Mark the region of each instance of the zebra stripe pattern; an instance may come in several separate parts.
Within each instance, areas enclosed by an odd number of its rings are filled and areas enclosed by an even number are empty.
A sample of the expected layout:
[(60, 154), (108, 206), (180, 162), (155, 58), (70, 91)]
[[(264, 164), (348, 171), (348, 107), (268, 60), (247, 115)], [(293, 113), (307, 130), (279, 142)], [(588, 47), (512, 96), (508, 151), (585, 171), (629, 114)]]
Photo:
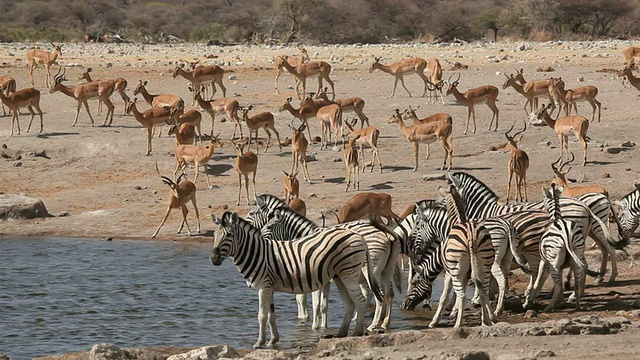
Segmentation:
[[(372, 273), (374, 277), (368, 280), (380, 283), (384, 296), (384, 301), (379, 301), (376, 297), (376, 308), (373, 321), (368, 330), (379, 328), (387, 329), (390, 323), (391, 307), (393, 300), (393, 293), (390, 288), (391, 283), (400, 250), (400, 245), (377, 227), (372, 225), (369, 220), (343, 223), (332, 227), (348, 229), (361, 235), (367, 244), (372, 266)], [(269, 215), (270, 220), (261, 230), (263, 237), (267, 239), (280, 240), (294, 239), (315, 233), (320, 230), (312, 221), (288, 208), (284, 207), (276, 209)], [(319, 312), (322, 317), (322, 326), (326, 328), (326, 298), (324, 298), (319, 310), (314, 302), (314, 329), (317, 324), (317, 316)]]
[(553, 185), (550, 191), (543, 187), (546, 206), (552, 218), (553, 222), (545, 232), (542, 238), (540, 246), (540, 254), (543, 261), (532, 293), (532, 300), (536, 298), (550, 271), (554, 286), (552, 300), (544, 311), (551, 311), (564, 301), (561, 281), (563, 268), (571, 267), (575, 278), (575, 290), (572, 296), (576, 301), (576, 308), (580, 310), (580, 298), (584, 291), (584, 271), (588, 271), (584, 255), (585, 242), (579, 227), (573, 222), (563, 218), (560, 210), (559, 195)]
[[(369, 264), (366, 244), (362, 236), (347, 229), (336, 228), (324, 230), (312, 235), (292, 241), (270, 241), (262, 238), (259, 231), (244, 219), (238, 217), (237, 213), (225, 212), (221, 219), (212, 214), (212, 219), (218, 226), (214, 233), (215, 237), (210, 261), (215, 266), (221, 265), (227, 257), (231, 257), (250, 287), (258, 291), (259, 299), (259, 337), (254, 347), (262, 347), (265, 343), (265, 327), (268, 320), (271, 332), (270, 345), (274, 345), (279, 339), (273, 308), (273, 291), (296, 293), (306, 293), (324, 288), (333, 279), (343, 299), (345, 314), (342, 324), (337, 336), (342, 337), (347, 335), (352, 316), (357, 311), (356, 325), (354, 335), (364, 335), (364, 312), (367, 304), (358, 284), (362, 267)], [(379, 290), (371, 283), (374, 294), (380, 296)]]
[[(484, 219), (497, 216), (516, 211), (529, 210), (545, 210), (545, 205), (543, 201), (510, 205), (498, 205), (498, 196), (486, 185), (471, 175), (463, 172), (456, 172), (449, 175), (449, 180), (458, 190), (467, 204), (466, 212), (467, 218), (478, 219)], [(600, 270), (600, 278), (604, 276), (608, 256), (611, 260), (612, 266), (612, 276), (609, 281), (614, 281), (617, 274), (617, 265), (615, 253), (608, 244), (619, 242), (613, 239), (606, 224), (609, 219), (609, 215), (603, 218), (597, 217), (589, 207), (579, 200), (572, 198), (561, 197), (559, 202), (564, 218), (574, 222), (582, 230), (584, 239), (590, 234), (602, 250), (603, 254)]]
[(482, 323), (488, 325), (493, 323), (493, 314), (487, 292), (490, 284), (490, 269), (494, 261), (495, 251), (491, 242), (491, 237), (488, 229), (483, 226), (481, 221), (467, 219), (463, 208), (457, 208), (457, 204), (462, 204), (461, 198), (454, 187), (450, 185), (447, 203), (448, 213), (453, 213), (452, 207), (457, 212), (460, 222), (453, 224), (446, 240), (441, 246), (441, 251), (444, 261), (446, 272), (444, 288), (437, 310), (429, 326), (433, 327), (437, 324), (452, 285), (456, 296), (456, 304), (454, 308), (457, 312), (457, 319), (454, 327), (459, 328), (462, 323), (463, 314), (466, 303), (466, 287), (469, 280), (469, 273), (471, 273), (471, 278), (479, 294), (482, 313)]
[(617, 204), (619, 208), (619, 212), (617, 218), (619, 221), (619, 228), (623, 239), (627, 239), (631, 238), (638, 227), (640, 223), (640, 189), (636, 189), (625, 196), (623, 196)]

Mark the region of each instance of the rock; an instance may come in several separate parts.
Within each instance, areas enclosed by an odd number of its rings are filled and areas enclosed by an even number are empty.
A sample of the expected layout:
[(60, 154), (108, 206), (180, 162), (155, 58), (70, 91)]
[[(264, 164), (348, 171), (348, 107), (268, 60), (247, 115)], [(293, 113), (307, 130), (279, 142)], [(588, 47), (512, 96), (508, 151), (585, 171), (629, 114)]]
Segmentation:
[(24, 164), (20, 161), (16, 161), (11, 165), (14, 167), (20, 167)]
[(585, 80), (583, 76), (580, 76), (577, 78), (577, 82), (584, 82)]
[(533, 359), (531, 357), (520, 354), (501, 354), (494, 358), (497, 360), (529, 360)]
[(490, 354), (484, 351), (470, 351), (460, 356), (460, 360), (490, 360)]
[(134, 188), (137, 190), (144, 190), (148, 188), (145, 186), (135, 186)]
[(534, 310), (527, 310), (524, 316), (524, 318), (529, 319), (536, 318), (537, 316), (537, 312)]
[(624, 149), (617, 147), (610, 147), (606, 149), (607, 153), (613, 154), (617, 154), (621, 152)]
[(90, 352), (89, 356), (89, 360), (128, 360), (128, 358), (123, 351), (114, 344), (106, 343), (101, 343), (93, 346)]
[(533, 351), (532, 354), (532, 358), (537, 359), (551, 357), (555, 357), (555, 353), (553, 351), (549, 350), (540, 350), (536, 351)]
[(10, 360), (12, 359), (8, 356), (2, 353), (0, 353), (0, 360)]
[(637, 145), (634, 142), (630, 141), (626, 141), (619, 145), (621, 147), (625, 147), (629, 148), (634, 147)]
[(167, 358), (167, 360), (214, 360), (222, 358), (238, 358), (239, 356), (236, 351), (232, 348), (226, 345), (218, 345), (214, 346), (207, 346), (196, 349), (183, 354), (173, 355)]
[(65, 217), (69, 216), (69, 213), (65, 211), (64, 211), (60, 213), (56, 216), (59, 217)]
[(608, 173), (603, 173), (602, 176), (602, 178), (609, 178), (612, 176)]
[(0, 219), (6, 220), (7, 219), (31, 219), (39, 217), (41, 218), (50, 216), (42, 200), (22, 195), (10, 194), (2, 194), (0, 197)]
[(334, 158), (333, 161), (335, 163), (341, 162), (343, 160), (340, 158)]
[(422, 179), (425, 181), (445, 180), (446, 180), (446, 174), (442, 173), (444, 174), (428, 174), (423, 176)]

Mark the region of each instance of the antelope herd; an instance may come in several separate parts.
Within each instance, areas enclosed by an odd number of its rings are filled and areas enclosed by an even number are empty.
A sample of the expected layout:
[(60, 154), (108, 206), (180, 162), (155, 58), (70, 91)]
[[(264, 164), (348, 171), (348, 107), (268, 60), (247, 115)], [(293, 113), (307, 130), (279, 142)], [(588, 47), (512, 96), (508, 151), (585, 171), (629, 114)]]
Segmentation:
[[(187, 203), (191, 202), (196, 213), (197, 234), (201, 233), (196, 197), (197, 178), (203, 166), (209, 190), (213, 188), (207, 168), (214, 159), (214, 148), (223, 146), (219, 136), (213, 135), (216, 114), (223, 115), (234, 124), (231, 142), (235, 151), (234, 167), (238, 177), (237, 206), (241, 203), (243, 178), (247, 205), (254, 200), (260, 210), (256, 179), (259, 162), (262, 173), (276, 173), (265, 161), (271, 142), (271, 132), (275, 133), (279, 151), (284, 152), (278, 129), (284, 126), (271, 111), (250, 112), (262, 104), (247, 104), (236, 94), (227, 99), (223, 81), (226, 70), (216, 65), (180, 62), (173, 70), (172, 78), (185, 78), (195, 107), (189, 110), (180, 96), (163, 93), (152, 95), (147, 91), (147, 80), (138, 80), (132, 101), (126, 93), (128, 81), (121, 77), (93, 81), (90, 67), (80, 77), (87, 82), (71, 86), (64, 85), (67, 68), (61, 65), (50, 84), (51, 69), (63, 56), (60, 45), (51, 44), (53, 52), (33, 48), (26, 54), (30, 87), (18, 89), (12, 76), (0, 76), (0, 99), (12, 115), (11, 136), (15, 125), (20, 136), (19, 111), (26, 107), (31, 115), (27, 133), (35, 116), (39, 115), (43, 132), (43, 112), (40, 106), (40, 92), (34, 87), (33, 72), (38, 65), (44, 65), (47, 73), (45, 84), (51, 94), (61, 92), (77, 102), (76, 113), (72, 126), (77, 124), (81, 106), (85, 108), (93, 127), (94, 121), (87, 101), (96, 98), (108, 109), (102, 126), (112, 126), (115, 107), (110, 98), (116, 91), (125, 103), (125, 111), (146, 129), (147, 147), (145, 155), (151, 156), (154, 128), (169, 125), (169, 134), (175, 137), (173, 179), (161, 175), (156, 162), (157, 173), (170, 189), (169, 206), (152, 237), (156, 237), (173, 209), (181, 209), (183, 218), (178, 233), (186, 224), (188, 235), (192, 233), (187, 221)], [(430, 157), (429, 143), (440, 142), (444, 150), (444, 159), (440, 170), (452, 170), (454, 122), (451, 114), (442, 112), (420, 118), (413, 107), (388, 109), (388, 124), (397, 123), (400, 133), (390, 132), (381, 137), (383, 127), (370, 125), (370, 118), (364, 114), (365, 100), (355, 95), (336, 100), (335, 75), (328, 61), (312, 60), (304, 47), (298, 47), (300, 54), (275, 56), (275, 93), (279, 94), (278, 81), (284, 69), (292, 74), (295, 82), (292, 88), (300, 102), (294, 105), (293, 97), (287, 97), (277, 109), (279, 113), (287, 112), (294, 118), (287, 122), (292, 156), (290, 169), (276, 169), (283, 172), (284, 206), (289, 206), (302, 216), (307, 215), (307, 204), (300, 198), (301, 186), (313, 187), (307, 160), (310, 147), (319, 142), (319, 150), (327, 149), (333, 136), (333, 147), (328, 151), (341, 151), (345, 169), (346, 191), (352, 189), (359, 192), (343, 205), (336, 215), (340, 224), (366, 218), (391, 240), (406, 235), (407, 242), (418, 223), (427, 221), (425, 207), (412, 206), (400, 217), (393, 212), (391, 194), (360, 191), (360, 174), (370, 164), (372, 173), (377, 162), (379, 173), (384, 173), (379, 151), (385, 152), (385, 137), (404, 137), (413, 147), (414, 171), (419, 169), (419, 145), (427, 144), (426, 159)], [(598, 88), (592, 85), (567, 90), (561, 77), (526, 82), (521, 69), (506, 77), (501, 89), (512, 88), (526, 99), (523, 106), (530, 119), (523, 120), (523, 129), (511, 134), (518, 120), (503, 134), (508, 142), (500, 147), (510, 154), (507, 164), (507, 203), (511, 194), (511, 182), (515, 180), (517, 202), (528, 202), (527, 174), (531, 159), (519, 146), (527, 129), (527, 122), (539, 121), (549, 126), (558, 135), (560, 155), (551, 165), (554, 185), (551, 191), (544, 189), (551, 234), (542, 239), (557, 247), (570, 246), (572, 267), (576, 275), (577, 297), (584, 290), (582, 273), (594, 273), (587, 269), (581, 251), (588, 231), (576, 227), (561, 211), (563, 204), (556, 192), (570, 198), (596, 193), (609, 200), (608, 191), (599, 185), (570, 186), (565, 169), (576, 157), (568, 148), (568, 135), (573, 133), (583, 148), (583, 167), (587, 162), (588, 131), (591, 122), (600, 122), (602, 104), (597, 100)], [(442, 238), (442, 247), (447, 248), (457, 237), (470, 257), (485, 256), (454, 270), (449, 261), (458, 263), (461, 259), (448, 259), (445, 254), (435, 255), (458, 291), (465, 287), (471, 271), (482, 305), (483, 323), (491, 325), (494, 315), (487, 301), (487, 276), (475, 273), (481, 268), (493, 273), (492, 263), (501, 261), (507, 248), (511, 249), (514, 259), (524, 268), (516, 251), (525, 251), (510, 243), (512, 234), (521, 235), (510, 220), (493, 223), (504, 235), (506, 247), (498, 249), (493, 237), (495, 232), (470, 215), (463, 182), (450, 176), (451, 189), (443, 192), (447, 203), (440, 215), (454, 235)], [(389, 73), (394, 77), (393, 98), (398, 82), (412, 96), (404, 82), (404, 75), (416, 74), (424, 83), (423, 98), (429, 91), (429, 103), (437, 103), (439, 93), (444, 106), (443, 88), (467, 109), (465, 136), (473, 118), (473, 134), (476, 130), (475, 105), (485, 103), (493, 113), (487, 130), (495, 131), (499, 128), (498, 87), (487, 84), (461, 92), (458, 88), (461, 73), (453, 74), (443, 81), (443, 69), (439, 59), (407, 58), (385, 65), (376, 56), (368, 69)], [(217, 244), (228, 240), (217, 236), (232, 231), (249, 231), (241, 236), (254, 237), (246, 222), (234, 213), (213, 219), (219, 227), (215, 235)], [(640, 81), (632, 72), (635, 60), (640, 57), (640, 48), (630, 47), (624, 51), (625, 65), (619, 74), (640, 91)], [(555, 290), (565, 259), (533, 251), (530, 255), (552, 267)], [(349, 289), (349, 295), (342, 294), (348, 309), (339, 335), (345, 335), (355, 300), (359, 312), (363, 310), (360, 295)], [(387, 293), (391, 276), (385, 273), (383, 283), (377, 284), (378, 279), (367, 279), (378, 300), (390, 305), (389, 294), (381, 294), (378, 285)], [(370, 240), (345, 227), (343, 231), (330, 230), (350, 238), (364, 254)], [(389, 256), (412, 255), (415, 243), (386, 244)], [(590, 120), (578, 114), (577, 102), (588, 102), (593, 110)], [(210, 134), (202, 133), (202, 112), (209, 114), (211, 121)], [(320, 140), (311, 137), (310, 122), (313, 118), (319, 122)], [(319, 79), (316, 93), (306, 93), (309, 78)], [(363, 255), (351, 261), (350, 266), (366, 265), (371, 260)], [(461, 321), (464, 301), (457, 290), (458, 325)], [(376, 322), (386, 310), (384, 326), (388, 326), (389, 308), (376, 308)], [(211, 256), (215, 266), (224, 260), (219, 250)], [(362, 314), (358, 313), (356, 333), (362, 333)], [(365, 148), (371, 148), (371, 164), (365, 163)], [(361, 275), (349, 272), (349, 287)], [(138, 108), (137, 94), (144, 99), (146, 109)], [(187, 179), (189, 164), (194, 168), (193, 182)], [(290, 290), (318, 289), (319, 283)], [(260, 128), (268, 137), (263, 143), (258, 140)], [(213, 99), (218, 86), (222, 91), (222, 98)], [(538, 105), (539, 97), (548, 98), (548, 104)], [(243, 135), (242, 121), (249, 130), (248, 138)], [(426, 230), (411, 240), (430, 236)], [(363, 189), (372, 175), (363, 175)], [(331, 99), (323, 84), (324, 80), (331, 88)], [(277, 342), (275, 319), (271, 326)], [(419, 262), (413, 261), (420, 270), (427, 271)], [(259, 346), (264, 343), (262, 324)], [(357, 116), (350, 120), (345, 114), (352, 112)], [(260, 313), (273, 311), (262, 307), (262, 297)], [(555, 306), (561, 297), (556, 294), (553, 301)], [(254, 193), (249, 192), (250, 175)], [(263, 219), (274, 221), (271, 213)], [(256, 152), (249, 150), (253, 140)], [(502, 310), (502, 299), (495, 316)], [(314, 175), (320, 173), (322, 168), (314, 169)], [(551, 117), (558, 105), (558, 115)], [(331, 262), (330, 254), (322, 254)], [(210, 142), (203, 147), (203, 138)], [(342, 283), (341, 292), (347, 291)], [(236, 141), (238, 127), (240, 138)]]

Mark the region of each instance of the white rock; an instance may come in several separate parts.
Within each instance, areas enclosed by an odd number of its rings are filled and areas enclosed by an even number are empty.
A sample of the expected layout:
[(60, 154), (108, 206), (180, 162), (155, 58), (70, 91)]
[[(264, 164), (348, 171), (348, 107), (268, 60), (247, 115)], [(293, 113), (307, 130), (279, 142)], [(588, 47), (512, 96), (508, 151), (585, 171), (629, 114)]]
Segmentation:
[(583, 76), (579, 76), (577, 79), (578, 82), (584, 82), (585, 80)]
[(113, 344), (107, 343), (100, 343), (102, 344), (97, 344), (92, 347), (89, 356), (89, 360), (128, 360), (128, 358), (120, 348)]
[(222, 358), (235, 358), (239, 357), (236, 351), (232, 348), (225, 345), (218, 345), (214, 346), (207, 346), (184, 353), (170, 356), (167, 360), (216, 360)]
[(235, 75), (231, 75), (227, 78), (230, 80), (236, 80), (237, 78), (237, 76)]

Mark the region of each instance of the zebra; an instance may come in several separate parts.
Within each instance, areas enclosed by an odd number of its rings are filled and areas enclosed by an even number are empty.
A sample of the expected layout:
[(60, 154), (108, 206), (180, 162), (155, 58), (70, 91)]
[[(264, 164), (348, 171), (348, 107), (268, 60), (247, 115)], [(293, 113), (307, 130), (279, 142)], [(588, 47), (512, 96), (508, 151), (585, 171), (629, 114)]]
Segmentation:
[(482, 315), (482, 324), (492, 326), (494, 318), (487, 292), (490, 284), (490, 277), (489, 272), (494, 260), (495, 252), (491, 242), (491, 236), (488, 229), (483, 226), (482, 221), (476, 220), (468, 220), (465, 214), (464, 203), (453, 185), (449, 187), (450, 194), (447, 198), (447, 209), (452, 225), (446, 240), (440, 245), (440, 252), (444, 262), (446, 271), (443, 291), (439, 304), (429, 327), (434, 327), (438, 322), (445, 303), (452, 286), (456, 295), (456, 303), (454, 307), (457, 312), (457, 317), (454, 327), (458, 329), (461, 325), (466, 301), (466, 287), (469, 280), (469, 274), (479, 294), (480, 304)]
[(550, 191), (543, 187), (544, 198), (545, 204), (553, 222), (543, 235), (540, 245), (540, 254), (543, 261), (540, 265), (540, 270), (532, 293), (534, 301), (550, 271), (554, 286), (552, 300), (544, 311), (550, 311), (564, 301), (561, 284), (562, 270), (569, 265), (574, 273), (576, 310), (580, 310), (580, 298), (584, 292), (584, 271), (593, 276), (597, 276), (597, 272), (589, 270), (584, 257), (585, 241), (581, 231), (578, 225), (562, 216), (559, 203), (559, 195), (553, 183)]
[(640, 188), (637, 188), (624, 196), (618, 201), (614, 201), (614, 203), (619, 209), (617, 218), (619, 221), (620, 230), (622, 238), (627, 239), (631, 238), (638, 227), (640, 223)]
[[(359, 286), (362, 266), (371, 265), (366, 242), (362, 236), (348, 229), (338, 228), (323, 230), (315, 234), (292, 241), (275, 241), (263, 239), (259, 230), (233, 212), (225, 212), (220, 219), (212, 213), (212, 220), (218, 226), (214, 233), (214, 241), (210, 262), (215, 266), (221, 265), (227, 257), (231, 257), (250, 287), (258, 291), (259, 301), (258, 321), (259, 325), (259, 333), (255, 348), (262, 347), (265, 343), (265, 327), (268, 320), (271, 333), (270, 346), (278, 342), (279, 336), (276, 324), (273, 300), (273, 292), (307, 293), (323, 288), (333, 279), (342, 297), (346, 315), (336, 336), (341, 337), (347, 336), (354, 309), (357, 313), (354, 336), (364, 335), (364, 315), (366, 303)], [(378, 285), (373, 279), (369, 285), (377, 299), (383, 299)], [(371, 266), (367, 266), (372, 280)]]
[[(268, 194), (260, 194), (256, 199), (256, 207), (251, 210), (245, 217), (247, 221), (260, 230), (268, 221), (267, 215), (269, 210), (285, 206), (287, 206), (285, 202), (276, 196)], [(309, 319), (309, 315), (307, 307), (307, 298), (306, 294), (296, 294), (297, 311), (298, 313), (297, 318), (302, 321), (306, 321)]]
[[(381, 285), (384, 296), (383, 302), (376, 299), (376, 308), (373, 320), (367, 330), (372, 331), (378, 328), (387, 329), (389, 328), (393, 298), (393, 293), (390, 289), (391, 279), (394, 274), (400, 249), (400, 245), (391, 237), (368, 220), (343, 223), (331, 228), (345, 228), (360, 234), (366, 241), (373, 268), (373, 275)], [(270, 220), (261, 230), (263, 238), (275, 240), (289, 240), (315, 233), (321, 230), (317, 225), (307, 218), (286, 207), (282, 207), (273, 210), (268, 216)], [(321, 304), (317, 303), (318, 297), (314, 295), (314, 310), (313, 328), (318, 329), (318, 313), (322, 318), (322, 327), (327, 329), (327, 317), (326, 319), (328, 289), (322, 290)], [(362, 291), (369, 292), (364, 287)]]
[[(471, 175), (464, 172), (449, 173), (449, 182), (455, 186), (464, 199), (467, 205), (466, 214), (471, 219), (484, 219), (520, 210), (544, 210), (545, 206), (544, 201), (533, 202), (510, 205), (498, 205), (498, 196), (482, 182)], [(559, 201), (564, 217), (576, 223), (582, 231), (585, 238), (589, 235), (594, 239), (603, 252), (598, 283), (602, 279), (606, 271), (607, 258), (610, 258), (612, 267), (610, 281), (614, 281), (617, 274), (617, 265), (615, 253), (609, 244), (619, 242), (612, 238), (608, 228), (605, 224), (609, 219), (609, 214), (602, 218), (598, 217), (588, 206), (578, 199), (561, 197)], [(603, 210), (610, 207), (602, 207)]]

